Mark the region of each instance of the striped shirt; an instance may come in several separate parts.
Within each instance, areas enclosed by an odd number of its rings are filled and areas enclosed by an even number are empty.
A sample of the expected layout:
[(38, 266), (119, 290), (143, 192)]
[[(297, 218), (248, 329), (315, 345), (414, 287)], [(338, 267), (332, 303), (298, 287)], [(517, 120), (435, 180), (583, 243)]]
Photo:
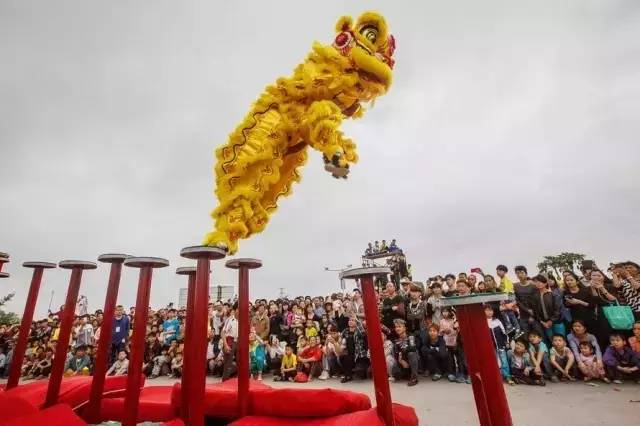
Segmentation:
[(622, 280), (620, 292), (622, 295), (626, 303), (631, 307), (634, 312), (640, 312), (640, 291), (633, 288), (633, 286), (628, 280)]

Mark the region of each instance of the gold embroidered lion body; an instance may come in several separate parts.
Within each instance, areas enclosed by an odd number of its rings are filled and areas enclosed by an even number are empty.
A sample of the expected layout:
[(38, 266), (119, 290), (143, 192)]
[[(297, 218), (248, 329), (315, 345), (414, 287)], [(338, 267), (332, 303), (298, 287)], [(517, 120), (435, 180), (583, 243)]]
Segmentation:
[(238, 241), (262, 231), (277, 208), (278, 198), (289, 195), (293, 183), (300, 181), (300, 167), (306, 163), (308, 146), (323, 153), (326, 169), (335, 177), (346, 178), (350, 165), (358, 161), (356, 145), (338, 129), (343, 118), (358, 118), (364, 113), (360, 103), (370, 101), (386, 92), (391, 82), (395, 41), (388, 31), (383, 17), (371, 11), (360, 16), (355, 24), (350, 17), (341, 17), (336, 26), (337, 35), (332, 45), (313, 44), (311, 53), (294, 71), (293, 76), (281, 78), (265, 89), (244, 119), (230, 135), (227, 143), (216, 149), (216, 194), (219, 204), (212, 213), (216, 228), (205, 235), (204, 244), (225, 247), (231, 255), (237, 251)]

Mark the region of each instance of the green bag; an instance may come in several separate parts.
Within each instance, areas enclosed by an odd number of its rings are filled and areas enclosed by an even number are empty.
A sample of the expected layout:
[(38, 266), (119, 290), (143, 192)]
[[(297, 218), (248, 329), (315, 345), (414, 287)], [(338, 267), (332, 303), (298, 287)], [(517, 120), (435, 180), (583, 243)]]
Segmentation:
[(615, 305), (605, 306), (602, 307), (605, 316), (612, 328), (616, 330), (632, 330), (635, 319), (633, 312), (630, 306), (624, 305), (620, 305), (616, 300)]

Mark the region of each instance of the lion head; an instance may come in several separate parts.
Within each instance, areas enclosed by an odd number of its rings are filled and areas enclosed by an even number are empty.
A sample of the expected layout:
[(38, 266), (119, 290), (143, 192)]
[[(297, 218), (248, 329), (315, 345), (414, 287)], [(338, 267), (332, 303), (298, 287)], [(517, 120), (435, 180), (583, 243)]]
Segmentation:
[(379, 14), (375, 12), (365, 12), (356, 20), (355, 25), (351, 16), (344, 16), (339, 19), (336, 25), (336, 35), (333, 45), (341, 54), (349, 58), (353, 67), (363, 81), (382, 86), (382, 92), (386, 92), (392, 81), (392, 69), (394, 65), (393, 55), (395, 50), (395, 38), (389, 33), (385, 19)]

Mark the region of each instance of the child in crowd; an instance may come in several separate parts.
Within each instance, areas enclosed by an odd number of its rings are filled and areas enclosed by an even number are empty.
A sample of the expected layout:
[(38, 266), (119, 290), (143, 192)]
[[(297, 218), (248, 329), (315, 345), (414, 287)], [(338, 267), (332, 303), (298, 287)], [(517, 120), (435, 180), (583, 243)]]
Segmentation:
[(561, 334), (554, 334), (552, 337), (552, 348), (550, 352), (550, 361), (554, 369), (555, 375), (562, 381), (575, 381), (575, 358), (572, 351), (567, 346), (566, 338)]
[(276, 374), (280, 367), (282, 358), (284, 354), (284, 350), (280, 343), (279, 339), (275, 335), (271, 335), (268, 342), (266, 349), (266, 360), (269, 370), (274, 374)]
[(424, 328), (420, 331), (421, 349), (421, 353), (423, 361), (426, 366), (428, 373), (432, 374), (432, 381), (439, 381), (443, 375), (447, 376), (451, 373), (449, 356), (444, 338), (439, 333), (439, 326), (436, 324), (431, 324), (426, 331)]
[(182, 376), (182, 370), (183, 364), (182, 353), (177, 353), (171, 361), (171, 377), (176, 378), (178, 378)]
[(249, 344), (250, 366), (250, 370), (251, 378), (257, 377), (257, 380), (262, 381), (262, 374), (265, 364), (265, 358), (264, 343), (256, 333), (253, 330), (249, 335)]
[(464, 362), (461, 358), (457, 345), (458, 330), (459, 330), (457, 321), (451, 307), (444, 307), (441, 312), (442, 317), (439, 324), (441, 333), (444, 339), (450, 359), (450, 365), (451, 371), (447, 377), (449, 381), (453, 382), (457, 380), (456, 373), (462, 376)]
[(323, 356), (322, 360), (323, 364), (323, 370), (319, 378), (321, 380), (326, 380), (335, 375), (337, 371), (338, 367), (338, 363), (339, 355), (337, 351), (338, 350), (338, 346), (332, 333), (327, 333), (326, 336), (325, 344), (322, 348), (323, 352)]
[(41, 379), (48, 376), (50, 373), (52, 365), (53, 351), (51, 348), (46, 348), (44, 358), (35, 364), (31, 373), (32, 378)]
[(298, 336), (296, 347), (296, 354), (300, 354), (302, 350), (304, 350), (308, 345), (308, 339), (302, 334)]
[(559, 380), (557, 376), (553, 372), (549, 358), (549, 352), (547, 347), (542, 338), (541, 334), (535, 330), (531, 330), (528, 335), (528, 339), (530, 343), (529, 348), (532, 363), (536, 374), (542, 376), (550, 377), (553, 382), (558, 382)]
[(577, 359), (579, 369), (583, 376), (585, 383), (593, 379), (600, 379), (607, 383), (611, 380), (606, 377), (604, 368), (602, 364), (598, 362), (597, 356), (594, 352), (594, 348), (592, 344), (588, 342), (579, 342), (579, 353)]
[(496, 352), (498, 363), (502, 378), (507, 381), (510, 385), (514, 384), (510, 373), (509, 364), (506, 353), (507, 352), (509, 340), (504, 327), (502, 323), (499, 319), (495, 318), (497, 309), (490, 305), (485, 305), (485, 315), (487, 319), (488, 327), (492, 337), (494, 348)]
[(170, 358), (168, 355), (167, 349), (163, 348), (160, 355), (156, 356), (153, 361), (153, 367), (152, 372), (150, 378), (154, 379), (161, 375), (165, 375), (169, 374), (170, 368), (169, 369)]
[(280, 375), (274, 378), (275, 381), (293, 381), (296, 374), (297, 368), (297, 358), (293, 351), (292, 347), (290, 345), (286, 345), (285, 352), (282, 361), (280, 371)]
[(317, 337), (314, 336), (309, 338), (309, 344), (297, 354), (297, 361), (298, 371), (301, 371), (307, 375), (309, 382), (315, 377), (318, 377), (322, 371), (322, 362), (323, 352)]
[(318, 336), (318, 331), (316, 327), (315, 322), (311, 319), (307, 319), (305, 329), (305, 337), (309, 338), (312, 337)]
[(117, 359), (107, 371), (106, 374), (108, 376), (117, 376), (126, 375), (128, 369), (129, 361), (127, 358), (127, 353), (124, 351), (119, 351)]
[(224, 360), (223, 351), (221, 350), (222, 344), (222, 339), (218, 339), (215, 341), (209, 341), (207, 349), (207, 361), (209, 375), (210, 374), (215, 376), (218, 375), (222, 376)]
[(636, 321), (633, 326), (633, 336), (629, 338), (628, 342), (631, 349), (636, 355), (636, 356), (640, 357), (640, 321)]
[(610, 341), (611, 345), (606, 349), (603, 359), (608, 375), (612, 378), (614, 383), (619, 384), (625, 379), (635, 380), (640, 385), (640, 358), (632, 351), (630, 347), (626, 346), (624, 338), (621, 333), (615, 332), (610, 335)]
[[(388, 334), (382, 333), (384, 355), (385, 353), (385, 359), (387, 367), (387, 371), (389, 375), (389, 381), (394, 382), (396, 378), (391, 374), (394, 368), (396, 363), (394, 355), (394, 346), (393, 342), (389, 339)], [(384, 328), (388, 331), (388, 329)]]
[(393, 320), (396, 337), (394, 344), (394, 352), (396, 363), (392, 372), (393, 376), (398, 380), (404, 377), (408, 377), (408, 386), (415, 386), (418, 382), (418, 377), (419, 357), (414, 336), (407, 333), (406, 323), (403, 319), (397, 318)]
[(73, 357), (69, 358), (65, 366), (65, 376), (85, 375), (89, 375), (90, 359), (86, 352), (86, 348), (83, 346), (79, 346), (75, 348), (75, 354)]
[(513, 349), (508, 351), (507, 355), (509, 363), (510, 370), (512, 377), (516, 384), (523, 384), (544, 386), (545, 384), (541, 372), (539, 373), (532, 362), (530, 353), (527, 352), (527, 345), (525, 341), (521, 340), (516, 340)]

